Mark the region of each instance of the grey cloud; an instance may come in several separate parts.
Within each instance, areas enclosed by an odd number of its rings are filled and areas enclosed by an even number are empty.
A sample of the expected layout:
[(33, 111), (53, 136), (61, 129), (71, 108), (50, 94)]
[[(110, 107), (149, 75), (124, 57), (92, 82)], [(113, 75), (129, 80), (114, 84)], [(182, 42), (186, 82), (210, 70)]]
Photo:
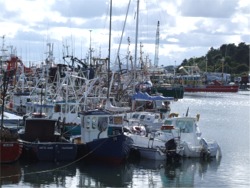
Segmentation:
[(238, 2), (238, 0), (183, 0), (183, 1), (182, 5), (178, 8), (181, 10), (181, 14), (184, 16), (193, 17), (206, 17), (223, 18), (232, 16), (235, 12)]
[(21, 31), (19, 30), (16, 34), (15, 38), (19, 41), (39, 41), (39, 42), (43, 41), (44, 37), (38, 33), (36, 32), (31, 31), (27, 32), (25, 31)]
[(63, 16), (68, 17), (87, 18), (92, 18), (96, 17), (101, 16), (105, 13), (105, 9), (107, 8), (106, 2), (105, 1), (97, 0), (69, 0), (67, 1), (58, 1), (52, 8), (52, 10), (58, 11)]

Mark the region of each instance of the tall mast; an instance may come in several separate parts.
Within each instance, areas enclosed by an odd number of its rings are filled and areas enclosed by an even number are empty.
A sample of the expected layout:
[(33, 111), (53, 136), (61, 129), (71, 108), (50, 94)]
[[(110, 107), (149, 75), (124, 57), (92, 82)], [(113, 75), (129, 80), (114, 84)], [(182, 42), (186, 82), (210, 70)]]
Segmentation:
[(93, 50), (91, 44), (91, 34), (92, 30), (88, 30), (90, 31), (90, 40), (89, 53), (89, 65), (91, 65), (92, 58), (92, 54)]
[(137, 0), (137, 12), (136, 16), (137, 14), (136, 25), (136, 29), (135, 44), (135, 55), (134, 66), (134, 70), (136, 68), (137, 62), (137, 50), (138, 36), (138, 29), (139, 15), (139, 0)]
[[(138, 35), (138, 30), (139, 14), (139, 0), (137, 0), (137, 12), (136, 16), (137, 14), (136, 25), (136, 29), (135, 44), (135, 56), (133, 68), (133, 78), (135, 84), (136, 77), (136, 72), (137, 56), (137, 51)], [(134, 83), (133, 86), (133, 93), (135, 90), (135, 85)]]
[(112, 15), (112, 0), (110, 0), (110, 16), (109, 31), (109, 47), (108, 56), (108, 60), (107, 64), (108, 62), (107, 70), (108, 68), (107, 74), (108, 72), (108, 86), (107, 97), (109, 100), (109, 96), (110, 88), (109, 90), (110, 80), (110, 74), (109, 76), (110, 68), (110, 60), (111, 54), (110, 56), (111, 50), (111, 31)]

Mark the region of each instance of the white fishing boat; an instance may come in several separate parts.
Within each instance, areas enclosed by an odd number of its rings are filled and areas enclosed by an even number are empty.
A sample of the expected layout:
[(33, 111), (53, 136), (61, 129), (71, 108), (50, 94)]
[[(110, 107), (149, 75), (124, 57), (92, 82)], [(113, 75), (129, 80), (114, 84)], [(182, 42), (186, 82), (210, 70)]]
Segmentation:
[(165, 121), (165, 125), (169, 125), (173, 126), (177, 130), (178, 130), (176, 137), (178, 137), (177, 142), (176, 152), (179, 156), (184, 157), (198, 157), (206, 159), (213, 157), (221, 157), (221, 151), (220, 147), (216, 141), (212, 140), (208, 140), (204, 138), (201, 136), (201, 132), (198, 125), (199, 118), (199, 114), (198, 113), (197, 117), (177, 117), (169, 118), (169, 119)]
[(168, 131), (159, 130), (154, 132), (148, 133), (146, 132), (146, 128), (141, 124), (137, 121), (133, 119), (129, 119), (127, 128), (128, 127), (129, 131), (127, 131), (126, 135), (133, 139), (134, 143), (133, 146), (139, 153), (139, 155), (141, 159), (160, 160), (165, 160), (167, 159), (167, 155), (166, 143), (170, 140), (174, 138), (174, 134), (173, 134), (171, 129), (168, 129)]

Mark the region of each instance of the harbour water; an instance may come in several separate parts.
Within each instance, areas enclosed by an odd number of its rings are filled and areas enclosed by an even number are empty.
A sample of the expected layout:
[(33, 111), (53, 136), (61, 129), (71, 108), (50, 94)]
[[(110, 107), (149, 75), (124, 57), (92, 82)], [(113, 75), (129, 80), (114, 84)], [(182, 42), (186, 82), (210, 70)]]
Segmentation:
[(222, 151), (222, 158), (210, 161), (206, 161), (198, 159), (187, 159), (174, 163), (159, 162), (155, 161), (144, 161), (129, 163), (117, 166), (111, 166), (107, 164), (87, 164), (82, 162), (72, 163), (30, 163), (18, 162), (14, 164), (6, 165), (1, 165), (0, 173), (1, 177), (0, 182), (2, 187), (73, 187), (152, 187), (246, 187), (250, 186), (250, 91), (240, 91), (237, 93), (185, 93), (184, 99), (172, 103), (171, 108), (172, 112), (177, 112), (180, 116), (185, 115), (187, 110), (190, 116), (200, 113), (200, 119), (199, 123), (203, 137), (209, 140), (216, 140), (220, 146)]

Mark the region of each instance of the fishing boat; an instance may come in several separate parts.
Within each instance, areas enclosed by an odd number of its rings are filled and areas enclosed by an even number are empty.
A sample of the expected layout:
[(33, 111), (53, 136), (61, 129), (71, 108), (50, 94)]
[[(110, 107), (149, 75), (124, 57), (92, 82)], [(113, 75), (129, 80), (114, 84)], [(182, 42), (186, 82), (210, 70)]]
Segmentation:
[(6, 128), (3, 123), (4, 115), (4, 107), (6, 94), (8, 87), (8, 83), (9, 79), (11, 76), (12, 72), (8, 71), (9, 72), (5, 71), (4, 74), (2, 82), (2, 91), (1, 100), (2, 104), (1, 113), (1, 119), (0, 138), (0, 163), (10, 163), (14, 162), (18, 160), (22, 152), (22, 145), (18, 140), (18, 135), (10, 130), (11, 129)]
[(146, 134), (146, 130), (144, 126), (140, 124), (136, 124), (139, 122), (133, 122), (131, 126), (131, 123), (128, 127), (129, 132), (128, 130), (126, 133), (126, 135), (133, 139), (133, 146), (134, 150), (138, 152), (139, 156), (140, 159), (159, 160), (166, 160), (166, 154), (165, 141), (160, 140), (156, 138), (154, 138), (154, 133)]
[(19, 134), (20, 140), (23, 144), (23, 152), (21, 157), (25, 160), (46, 161), (50, 161), (54, 162), (61, 161), (72, 161), (76, 158), (77, 152), (77, 148), (76, 144), (72, 143), (64, 138), (60, 133), (60, 126), (62, 125), (59, 120), (54, 119), (50, 119), (43, 113), (34, 113), (30, 116), (24, 118), (24, 129), (20, 129)]
[(151, 93), (153, 94), (157, 93), (161, 93), (163, 96), (168, 97), (174, 97), (176, 99), (183, 99), (184, 95), (184, 91), (185, 91), (183, 87), (184, 86), (179, 85), (163, 84), (159, 84), (161, 85), (153, 86), (151, 89)]
[(239, 86), (237, 85), (233, 85), (223, 84), (215, 80), (212, 83), (204, 85), (188, 85), (184, 86), (185, 93), (186, 92), (238, 92), (239, 88)]
[(173, 97), (166, 97), (159, 95), (149, 95), (148, 93), (144, 92), (138, 92), (131, 96), (132, 104), (132, 110), (136, 112), (130, 113), (132, 119), (136, 119), (142, 123), (146, 128), (147, 132), (150, 132), (157, 129), (160, 129), (162, 124), (164, 123), (164, 119), (167, 118), (170, 114), (171, 109), (170, 108), (170, 102), (175, 100), (174, 99)]
[(22, 152), (22, 145), (18, 140), (18, 136), (6, 128), (4, 128), (2, 127), (0, 131), (1, 135), (0, 144), (0, 163), (11, 163), (16, 162), (19, 158)]
[(147, 88), (150, 92), (148, 93), (153, 94), (161, 93), (164, 97), (172, 97), (177, 100), (179, 99), (183, 99), (184, 95), (184, 89), (182, 85), (181, 84), (177, 84), (175, 83), (173, 78), (174, 76), (174, 74), (166, 73), (166, 71), (164, 68), (158, 67), (150, 67), (148, 71), (150, 76), (150, 81), (151, 79), (152, 85), (148, 84), (150, 85), (142, 85), (142, 88)]
[(151, 132), (147, 134), (145, 126), (140, 123), (140, 122), (133, 120), (135, 119), (130, 119), (129, 118), (127, 127), (129, 131), (125, 132), (129, 137), (133, 139), (134, 143), (133, 146), (135, 150), (139, 152), (139, 155), (140, 159), (159, 160), (168, 160), (168, 157), (172, 157), (173, 156), (171, 152), (172, 149), (176, 149), (171, 146), (171, 139), (175, 139), (175, 135), (173, 131), (175, 131), (174, 127), (172, 126), (166, 125), (168, 126), (162, 126), (162, 128)]
[(154, 83), (149, 82), (151, 81), (146, 81), (138, 83), (136, 86), (136, 91), (147, 92), (150, 94), (160, 94), (165, 97), (172, 97), (176, 100), (181, 99), (184, 97), (184, 89), (182, 85), (172, 84), (166, 82), (165, 84), (158, 81), (165, 80), (165, 78), (161, 78), (160, 76), (153, 76), (156, 77), (152, 80), (157, 80), (158, 82), (154, 81)]
[[(16, 132), (23, 127), (23, 117), (15, 114), (11, 113), (5, 111), (3, 114), (3, 125), (7, 128), (12, 132)], [(1, 119), (1, 114), (0, 117)]]
[(72, 141), (78, 143), (78, 158), (84, 158), (84, 160), (96, 161), (112, 163), (116, 164), (120, 164), (124, 162), (128, 159), (131, 147), (132, 149), (133, 140), (129, 137), (124, 134), (123, 117), (122, 115), (114, 115), (109, 112), (102, 110), (96, 109), (98, 110), (92, 110), (80, 112), (79, 114), (81, 118), (81, 136), (77, 138), (77, 137), (72, 138)]
[(180, 157), (195, 158), (201, 158), (205, 159), (221, 157), (221, 150), (219, 145), (216, 141), (212, 140), (208, 140), (204, 138), (201, 136), (201, 132), (198, 125), (199, 118), (199, 114), (198, 113), (197, 117), (187, 117), (189, 116), (181, 117), (177, 117), (169, 118), (169, 119), (165, 121), (164, 125), (172, 126), (177, 130), (175, 133), (175, 137), (179, 139), (176, 140), (176, 152)]
[(187, 74), (185, 75), (176, 76), (176, 81), (183, 85), (185, 93), (186, 92), (238, 92), (239, 88), (240, 87), (236, 84), (231, 85), (229, 83), (231, 79), (231, 75), (230, 74), (222, 73), (210, 73), (212, 72), (201, 73), (200, 70), (197, 65), (195, 66), (181, 66), (179, 69), (184, 71)]

